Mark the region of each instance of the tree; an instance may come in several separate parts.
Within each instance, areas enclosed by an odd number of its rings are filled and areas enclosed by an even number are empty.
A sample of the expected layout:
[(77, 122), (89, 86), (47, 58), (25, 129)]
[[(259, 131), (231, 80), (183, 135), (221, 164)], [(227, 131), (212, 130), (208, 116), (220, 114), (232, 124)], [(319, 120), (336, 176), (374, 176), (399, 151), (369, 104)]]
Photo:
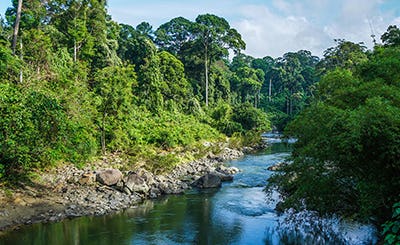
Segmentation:
[(341, 39), (334, 39), (338, 46), (329, 48), (324, 52), (324, 57), (318, 65), (321, 74), (323, 74), (330, 70), (337, 68), (343, 68), (352, 70), (359, 64), (367, 60), (367, 56), (365, 52), (367, 48), (361, 43), (355, 43)]
[(170, 105), (174, 108), (175, 107), (180, 110), (184, 109), (192, 93), (192, 89), (190, 83), (186, 79), (184, 71), (184, 67), (182, 63), (174, 56), (166, 51), (162, 51), (157, 54), (160, 61), (160, 71), (162, 82), (162, 92), (164, 103)]
[(194, 23), (182, 17), (177, 17), (162, 25), (156, 30), (155, 34), (156, 38), (155, 37), (155, 42), (160, 48), (180, 57), (181, 57), (183, 47), (188, 43), (194, 40), (195, 37), (193, 31)]
[(397, 48), (378, 48), (370, 55), (369, 60), (356, 64), (352, 70), (346, 69), (336, 69), (323, 77), (318, 86), (315, 99), (311, 106), (302, 112), (289, 126), (288, 134), (298, 139), (292, 157), (293, 163), (286, 166), (281, 173), (276, 175), (270, 180), (271, 186), (278, 186), (285, 198), (279, 206), (282, 209), (293, 207), (297, 209), (305, 208), (318, 211), (322, 214), (337, 213), (341, 215), (355, 217), (365, 220), (373, 217), (379, 225), (390, 218), (392, 205), (400, 200), (400, 184), (399, 177), (400, 167), (398, 159), (400, 152), (399, 142), (400, 138), (400, 90), (398, 84), (400, 65), (398, 59), (400, 52)]
[(12, 45), (12, 49), (14, 55), (15, 53), (15, 52), (17, 41), (18, 34), (20, 21), (22, 9), (22, 0), (18, 0), (18, 5), (16, 15), (14, 27), (13, 38)]
[(140, 65), (139, 64), (137, 69), (138, 79), (138, 86), (134, 93), (138, 98), (138, 103), (141, 105), (145, 105), (147, 109), (154, 113), (155, 113), (163, 109), (164, 103), (162, 92), (164, 85), (161, 75), (160, 68), (160, 59), (157, 55), (157, 51), (155, 46), (152, 41), (147, 38), (140, 38), (140, 47), (144, 55)]
[(395, 25), (390, 25), (387, 29), (387, 30), (381, 37), (381, 39), (384, 45), (387, 46), (399, 46), (400, 44), (400, 29)]
[(209, 102), (213, 103), (217, 102), (221, 100), (227, 102), (232, 102), (231, 99), (232, 92), (231, 90), (229, 78), (231, 77), (231, 72), (226, 62), (220, 60), (215, 62), (211, 65), (210, 70), (209, 98)]
[(131, 115), (133, 111), (133, 88), (137, 86), (136, 75), (131, 65), (126, 67), (107, 67), (97, 72), (95, 78), (96, 85), (95, 90), (101, 101), (98, 108), (99, 115), (98, 120), (98, 126), (100, 131), (101, 145), (102, 152), (105, 153), (108, 146), (112, 150), (124, 150), (131, 145), (128, 134), (130, 125), (129, 124), (132, 120)]
[(266, 93), (268, 94), (268, 101), (270, 102), (272, 98), (272, 88), (273, 90), (272, 84), (273, 86), (272, 81), (276, 75), (275, 74), (275, 70), (276, 72), (275, 65), (276, 67), (275, 61), (272, 57), (268, 56), (265, 57), (261, 59), (255, 59), (251, 61), (251, 67), (256, 69), (260, 69), (264, 72), (265, 76), (263, 85), (261, 89), (261, 94)]
[(152, 26), (147, 22), (142, 22), (136, 26), (136, 31), (141, 35), (145, 36), (150, 39), (153, 40), (153, 36), (154, 32), (152, 29)]
[(245, 49), (245, 44), (241, 38), (240, 34), (234, 29), (230, 27), (229, 23), (223, 18), (210, 14), (203, 15), (199, 15), (196, 19), (195, 31), (196, 35), (196, 41), (201, 44), (202, 48), (203, 60), (204, 66), (205, 88), (205, 102), (208, 107), (209, 68), (211, 63), (218, 58), (226, 57), (228, 54), (228, 49), (233, 49), (234, 53), (239, 53), (241, 49)]
[(252, 102), (253, 106), (257, 107), (258, 102), (258, 98), (264, 79), (264, 72), (260, 69), (255, 69), (245, 66), (238, 69), (235, 73), (233, 83), (233, 87), (236, 91), (240, 97), (242, 103), (247, 102)]
[(240, 124), (244, 130), (248, 130), (248, 131), (252, 130), (258, 132), (264, 132), (270, 129), (269, 121), (266, 114), (249, 103), (245, 103), (235, 106), (233, 109), (232, 120)]

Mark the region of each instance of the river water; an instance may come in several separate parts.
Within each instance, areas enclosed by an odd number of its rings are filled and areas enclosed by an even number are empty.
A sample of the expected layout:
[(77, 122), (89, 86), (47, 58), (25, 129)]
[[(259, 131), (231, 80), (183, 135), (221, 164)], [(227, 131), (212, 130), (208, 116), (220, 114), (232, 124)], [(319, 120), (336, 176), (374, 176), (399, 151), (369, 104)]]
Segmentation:
[[(26, 245), (31, 244), (94, 244), (98, 245), (107, 244), (245, 244), (253, 245), (260, 244), (294, 244), (327, 243), (336, 244), (348, 241), (343, 240), (316, 240), (311, 236), (301, 236), (296, 228), (294, 234), (291, 224), (282, 224), (282, 216), (278, 216), (274, 210), (274, 202), (269, 202), (263, 189), (267, 183), (267, 178), (273, 173), (267, 170), (268, 167), (281, 161), (289, 155), (290, 149), (287, 144), (274, 144), (269, 148), (256, 154), (247, 155), (241, 159), (232, 161), (227, 164), (240, 168), (241, 172), (235, 176), (234, 181), (224, 184), (220, 189), (206, 190), (191, 190), (183, 195), (168, 196), (156, 201), (147, 201), (138, 206), (113, 215), (98, 217), (83, 217), (52, 224), (36, 224), (8, 234), (0, 239), (0, 244)], [(369, 234), (371, 229), (356, 225), (339, 231), (348, 234), (361, 233), (361, 238), (356, 237), (351, 243), (356, 244), (369, 244), (373, 235)], [(278, 199), (277, 195), (272, 197)]]

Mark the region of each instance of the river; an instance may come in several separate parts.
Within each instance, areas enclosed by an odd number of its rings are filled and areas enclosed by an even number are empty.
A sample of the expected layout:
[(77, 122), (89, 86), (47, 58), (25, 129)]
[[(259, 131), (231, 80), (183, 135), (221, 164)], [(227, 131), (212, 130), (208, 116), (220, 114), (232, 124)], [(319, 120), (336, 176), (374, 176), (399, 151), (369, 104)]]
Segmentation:
[(0, 239), (0, 244), (26, 245), (53, 244), (94, 244), (98, 245), (107, 244), (247, 244), (308, 244), (312, 242), (337, 244), (343, 242), (350, 241), (354, 244), (368, 244), (374, 236), (370, 232), (374, 230), (367, 226), (357, 225), (345, 225), (344, 230), (340, 224), (334, 223), (338, 227), (339, 232), (357, 236), (352, 240), (346, 240), (334, 238), (326, 240), (317, 240), (309, 236), (301, 236), (297, 229), (295, 233), (282, 223), (282, 216), (278, 216), (274, 209), (275, 202), (269, 202), (263, 189), (267, 183), (267, 179), (272, 173), (266, 168), (281, 161), (290, 154), (290, 146), (281, 143), (275, 144), (261, 152), (247, 155), (241, 159), (232, 161), (227, 164), (240, 168), (241, 172), (237, 174), (232, 182), (224, 183), (220, 189), (204, 190), (191, 190), (182, 195), (169, 196), (153, 201), (149, 200), (140, 205), (112, 215), (97, 217), (83, 217), (50, 224), (35, 224), (10, 233)]

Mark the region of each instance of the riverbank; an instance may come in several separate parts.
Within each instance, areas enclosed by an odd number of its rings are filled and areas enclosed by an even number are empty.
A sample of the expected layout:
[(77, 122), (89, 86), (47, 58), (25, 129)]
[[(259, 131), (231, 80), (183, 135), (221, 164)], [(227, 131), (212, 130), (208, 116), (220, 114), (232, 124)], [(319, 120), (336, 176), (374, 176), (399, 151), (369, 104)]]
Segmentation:
[[(70, 165), (61, 167), (44, 173), (31, 184), (23, 184), (21, 188), (10, 190), (0, 190), (0, 232), (39, 222), (54, 222), (69, 218), (82, 216), (103, 215), (112, 213), (135, 205), (146, 199), (155, 198), (167, 194), (178, 194), (188, 189), (202, 177), (210, 173), (214, 173), (223, 179), (230, 180), (229, 176), (239, 170), (227, 168), (223, 165), (225, 161), (243, 156), (244, 152), (228, 148), (224, 148), (218, 155), (209, 154), (207, 157), (177, 166), (169, 173), (156, 175), (142, 168), (138, 168), (127, 171), (119, 171), (118, 166), (124, 166), (123, 160), (117, 155), (109, 155), (83, 169), (79, 169)], [(117, 173), (117, 179), (110, 179), (116, 183), (108, 182), (102, 176), (109, 172)]]

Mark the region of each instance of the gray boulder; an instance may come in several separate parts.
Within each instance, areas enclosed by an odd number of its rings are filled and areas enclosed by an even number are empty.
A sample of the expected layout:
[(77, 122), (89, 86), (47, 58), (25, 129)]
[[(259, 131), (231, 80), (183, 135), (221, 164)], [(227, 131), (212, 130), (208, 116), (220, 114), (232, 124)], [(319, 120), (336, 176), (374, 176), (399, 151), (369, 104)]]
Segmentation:
[(100, 172), (96, 174), (96, 180), (102, 184), (109, 186), (115, 185), (116, 184), (121, 180), (123, 176), (120, 170), (116, 169), (108, 169)]
[(218, 174), (212, 173), (208, 173), (200, 178), (200, 179), (196, 181), (195, 185), (200, 188), (216, 188), (221, 186), (221, 178)]
[(130, 173), (128, 176), (123, 179), (124, 184), (124, 188), (127, 188), (130, 192), (134, 193), (134, 192), (143, 194), (147, 194), (149, 192), (150, 188), (147, 184), (145, 179), (140, 176), (139, 174), (135, 173)]

